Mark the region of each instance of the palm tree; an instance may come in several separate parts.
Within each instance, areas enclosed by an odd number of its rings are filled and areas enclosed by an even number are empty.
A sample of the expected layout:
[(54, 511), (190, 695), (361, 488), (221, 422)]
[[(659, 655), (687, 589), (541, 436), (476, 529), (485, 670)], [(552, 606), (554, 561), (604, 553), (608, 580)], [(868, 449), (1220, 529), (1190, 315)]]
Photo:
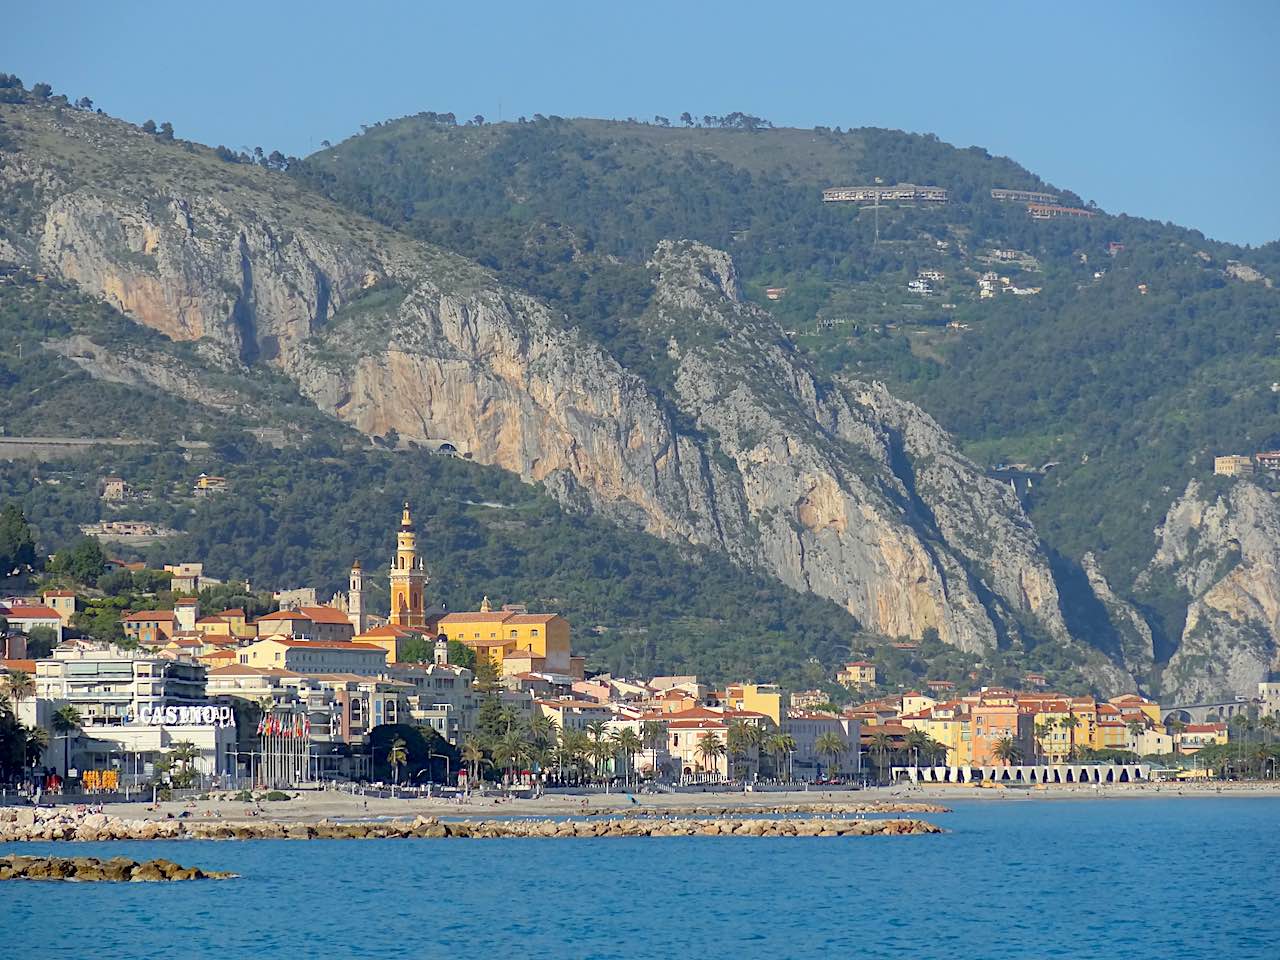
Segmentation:
[(1269, 743), (1273, 737), (1275, 732), (1280, 726), (1280, 718), (1273, 714), (1269, 714), (1261, 718), (1258, 722), (1258, 726), (1263, 732)]
[(75, 706), (71, 704), (66, 704), (57, 709), (52, 716), (52, 725), (55, 731), (64, 738), (64, 776), (69, 770), (69, 746), (72, 733), (79, 730), (83, 722), (81, 715)]
[(597, 777), (604, 780), (609, 780), (612, 776), (618, 751), (615, 739), (612, 732), (606, 732), (601, 738), (590, 740), (589, 752), (593, 760)]
[(910, 754), (914, 754), (914, 764), (919, 765), (919, 758), (924, 755), (930, 740), (929, 736), (923, 731), (917, 728), (912, 728), (905, 737), (905, 745)]
[(1022, 752), (1020, 748), (1013, 738), (1007, 736), (997, 741), (992, 752), (994, 757), (1008, 765), (1021, 760)]
[(605, 751), (602, 747), (609, 734), (607, 722), (602, 720), (596, 720), (588, 723), (585, 729), (591, 741), (589, 752), (594, 762), (593, 772), (598, 779), (601, 775), (602, 762), (612, 756), (612, 751)]
[(1057, 720), (1057, 725), (1061, 727), (1067, 732), (1068, 748), (1068, 755), (1072, 752), (1076, 745), (1074, 739), (1074, 732), (1081, 724), (1080, 719), (1073, 714), (1068, 713)]
[(12, 701), (16, 712), (21, 702), (35, 694), (36, 686), (34, 678), (23, 670), (11, 669), (6, 671), (6, 680), (7, 694)]
[(666, 745), (667, 731), (666, 723), (659, 721), (642, 721), (640, 728), (640, 738), (645, 750), (651, 751), (651, 764), (656, 776), (658, 765), (657, 751)]
[(175, 785), (181, 787), (190, 786), (195, 779), (196, 775), (192, 765), (199, 756), (199, 752), (192, 742), (186, 741), (176, 742), (169, 754), (173, 762), (179, 765), (178, 775), (174, 779)]
[(468, 786), (474, 783), (477, 776), (480, 763), (485, 759), (483, 750), (474, 737), (469, 737), (463, 744), (461, 752), (463, 762), (467, 764), (469, 773)]
[(883, 731), (873, 731), (869, 744), (871, 751), (877, 758), (876, 764), (878, 772), (878, 781), (882, 783), (884, 779), (883, 772), (887, 765), (886, 758), (893, 749), (893, 742), (889, 735)]
[(1038, 758), (1046, 756), (1047, 752), (1044, 742), (1053, 728), (1057, 724), (1050, 721), (1036, 722), (1034, 725), (1034, 748)]
[(634, 729), (626, 727), (616, 732), (614, 739), (616, 749), (625, 757), (624, 776), (624, 783), (628, 782), (633, 771), (633, 763), (635, 754), (641, 750), (643, 745), (641, 739)]
[(514, 782), (518, 768), (523, 766), (530, 756), (530, 744), (521, 731), (517, 730), (511, 730), (496, 743), (493, 750), (495, 762), (507, 768), (509, 780)]
[(566, 729), (561, 733), (558, 754), (558, 759), (562, 766), (567, 765), (575, 772), (575, 781), (581, 781), (583, 760), (587, 757), (593, 745), (585, 732), (579, 729)]
[(779, 732), (769, 736), (766, 745), (766, 751), (774, 757), (775, 774), (780, 780), (783, 758), (789, 758), (796, 748), (796, 743), (794, 738), (791, 734)]
[(24, 751), (27, 766), (36, 766), (49, 746), (50, 740), (48, 732), (39, 726), (27, 730)]
[(726, 732), (727, 748), (730, 759), (731, 767), (736, 777), (739, 761), (746, 758), (753, 749), (758, 749), (763, 738), (763, 734), (760, 728), (754, 724), (739, 719), (730, 721)]
[(697, 745), (696, 752), (700, 758), (703, 769), (707, 770), (709, 765), (714, 764), (718, 759), (726, 754), (727, 749), (724, 743), (717, 734), (709, 731), (702, 734)]
[(1127, 725), (1127, 729), (1134, 742), (1136, 748), (1138, 738), (1143, 734), (1146, 728), (1142, 721), (1134, 720)]
[(948, 747), (943, 743), (931, 737), (929, 737), (925, 746), (925, 753), (932, 765), (936, 765), (945, 764), (949, 753)]
[(398, 775), (400, 767), (408, 763), (407, 743), (401, 738), (397, 737), (393, 741), (387, 756), (387, 763), (392, 767), (394, 782), (398, 785)]
[(838, 773), (839, 763), (839, 757), (849, 749), (845, 740), (838, 734), (833, 731), (828, 731), (819, 735), (815, 740), (814, 748), (819, 756), (829, 756), (831, 760), (829, 774)]
[(534, 745), (545, 748), (556, 745), (558, 734), (558, 726), (555, 720), (548, 716), (540, 714), (531, 718), (527, 724), (527, 728), (530, 740)]
[(1180, 719), (1176, 718), (1167, 723), (1167, 727), (1171, 734), (1173, 741), (1173, 752), (1178, 754), (1179, 740), (1179, 734), (1186, 729), (1186, 723)]

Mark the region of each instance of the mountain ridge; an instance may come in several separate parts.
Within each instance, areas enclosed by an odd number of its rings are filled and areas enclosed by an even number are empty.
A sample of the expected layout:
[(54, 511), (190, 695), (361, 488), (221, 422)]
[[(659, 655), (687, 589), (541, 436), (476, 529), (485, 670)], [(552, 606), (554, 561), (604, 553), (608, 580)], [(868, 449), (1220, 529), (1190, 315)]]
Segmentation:
[[(1079, 664), (1094, 685), (1112, 690), (1159, 677), (1141, 651), (1110, 650), (1111, 662), (1071, 634), (1053, 565), (1019, 499), (964, 457), (934, 420), (871, 377), (824, 373), (825, 359), (783, 328), (790, 316), (771, 312), (728, 255), (702, 243), (661, 238), (639, 263), (588, 249), (565, 260), (586, 277), (570, 293), (603, 276), (608, 287), (575, 317), (556, 313), (570, 302), (557, 290), (533, 297), (519, 286), (573, 230), (552, 234), (504, 284), (505, 263), (484, 268), (326, 204), (280, 173), (240, 170), (199, 148), (168, 147), (118, 122), (80, 115), (52, 120), (37, 109), (20, 115), (15, 163), (7, 152), (0, 176), (31, 191), (27, 229), (14, 217), (0, 234), (0, 255), (53, 270), (90, 293), (110, 298), (139, 322), (185, 340), (217, 362), (250, 370), (265, 363), (290, 379), (321, 408), (377, 437), (463, 443), (474, 456), (541, 483), (563, 503), (678, 541), (710, 545), (750, 567), (769, 570), (792, 588), (831, 596), (868, 627), (889, 636), (937, 635), (967, 651), (1050, 650)], [(119, 135), (125, 145), (110, 151), (112, 175), (67, 179), (83, 158), (48, 141), (69, 123), (89, 142)], [(172, 160), (164, 176), (151, 180), (147, 153), (158, 148)], [(887, 225), (913, 229), (911, 211), (886, 213)], [(112, 166), (131, 152), (132, 183)], [(190, 174), (176, 151), (197, 156)], [(943, 223), (924, 210), (925, 228)]]

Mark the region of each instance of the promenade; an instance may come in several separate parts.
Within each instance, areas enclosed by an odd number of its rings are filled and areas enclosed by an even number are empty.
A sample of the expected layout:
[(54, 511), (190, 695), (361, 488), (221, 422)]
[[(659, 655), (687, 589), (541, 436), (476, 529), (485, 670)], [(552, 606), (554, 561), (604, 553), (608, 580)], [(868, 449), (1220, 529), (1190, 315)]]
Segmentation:
[(1008, 802), (1090, 800), (1106, 798), (1280, 797), (1280, 782), (1200, 783), (1184, 783), (1054, 786), (1027, 789), (943, 784), (870, 788), (854, 791), (807, 791), (752, 793), (708, 790), (704, 793), (656, 794), (623, 793), (580, 795), (555, 794), (531, 799), (474, 796), (465, 802), (442, 798), (393, 798), (355, 795), (336, 791), (289, 791), (293, 800), (246, 803), (222, 794), (213, 799), (161, 801), (154, 810), (149, 802), (113, 803), (106, 808), (112, 815), (135, 820), (177, 818), (241, 820), (248, 814), (284, 823), (312, 823), (322, 819), (355, 820), (432, 816), (455, 817), (553, 817), (614, 814), (627, 812), (676, 815), (773, 813), (856, 814), (928, 813), (957, 802), (1003, 803)]

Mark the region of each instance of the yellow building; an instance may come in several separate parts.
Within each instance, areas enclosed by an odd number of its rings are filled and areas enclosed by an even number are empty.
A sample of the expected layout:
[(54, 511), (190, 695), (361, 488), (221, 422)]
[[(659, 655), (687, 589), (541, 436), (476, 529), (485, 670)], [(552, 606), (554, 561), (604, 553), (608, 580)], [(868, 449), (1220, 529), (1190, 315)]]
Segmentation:
[(255, 667), (289, 670), (304, 674), (349, 673), (364, 676), (378, 676), (386, 668), (386, 652), (377, 646), (349, 641), (322, 641), (300, 640), (282, 636), (272, 636), (238, 649), (237, 656), (240, 664)]
[(425, 589), (428, 579), (422, 560), (416, 553), (416, 538), (408, 502), (403, 505), (401, 522), (397, 535), (397, 550), (389, 571), (390, 603), (390, 614), (389, 621), (392, 625), (414, 628), (425, 628)]
[(1237, 455), (1215, 456), (1214, 463), (1214, 475), (1231, 476), (1251, 475), (1254, 471), (1254, 464), (1250, 457)]
[(1020, 709), (1032, 716), (1033, 732), (1039, 756), (1051, 763), (1063, 763), (1070, 759), (1074, 740), (1073, 735), (1079, 728), (1072, 729), (1068, 720), (1072, 713), (1072, 701), (1060, 696), (1048, 695), (1019, 696), (1018, 701)]
[(230, 638), (234, 636), (231, 623), (220, 616), (208, 616), (198, 619), (194, 625), (195, 631), (206, 637), (221, 637)]
[(1122, 713), (1130, 713), (1134, 711), (1141, 711), (1155, 726), (1163, 726), (1163, 719), (1159, 703), (1150, 700), (1136, 693), (1134, 694), (1126, 694), (1111, 698), (1108, 702), (1121, 710)]
[(229, 608), (212, 615), (215, 617), (226, 622), (229, 626), (231, 635), (240, 639), (251, 639), (257, 636), (256, 626), (249, 621), (245, 610), (241, 608)]
[(1101, 750), (1101, 740), (1098, 730), (1099, 713), (1097, 704), (1092, 696), (1072, 697), (1070, 709), (1076, 724), (1072, 731), (1072, 744)]
[(44, 591), (42, 598), (45, 605), (56, 611), (64, 626), (70, 626), (76, 610), (76, 596), (74, 591), (66, 590)]
[(874, 686), (876, 682), (876, 668), (873, 663), (866, 661), (857, 661), (845, 664), (837, 674), (837, 682), (843, 686), (850, 688), (868, 686)]
[(915, 713), (930, 709), (939, 703), (937, 699), (913, 690), (903, 694), (901, 709), (902, 714)]
[(972, 764), (972, 746), (971, 719), (968, 705), (959, 701), (948, 701), (911, 713), (904, 713), (900, 721), (906, 727), (919, 730), (947, 748), (946, 764), (956, 766)]
[(531, 614), (521, 605), (505, 605), (499, 610), (493, 611), (486, 596), (479, 611), (450, 613), (441, 618), (437, 628), (440, 635), (463, 643), (492, 660), (502, 673), (506, 658), (520, 659), (520, 672), (532, 671), (571, 675), (573, 670), (570, 648), (570, 625), (565, 618), (557, 614)]
[(782, 694), (780, 688), (773, 684), (741, 684), (728, 684), (725, 693), (724, 706), (733, 710), (754, 712), (769, 717), (777, 727), (781, 725), (782, 707)]

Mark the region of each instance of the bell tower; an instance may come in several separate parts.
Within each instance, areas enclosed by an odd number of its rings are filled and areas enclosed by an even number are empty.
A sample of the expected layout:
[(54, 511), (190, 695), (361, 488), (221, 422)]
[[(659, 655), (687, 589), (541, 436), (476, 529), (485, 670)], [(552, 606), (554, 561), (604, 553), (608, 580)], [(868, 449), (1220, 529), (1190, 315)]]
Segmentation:
[(397, 535), (397, 550), (389, 572), (391, 605), (389, 622), (394, 625), (409, 627), (425, 627), (425, 589), (428, 579), (423, 563), (416, 550), (416, 538), (408, 502), (403, 507), (401, 522)]
[(357, 558), (350, 569), (349, 588), (347, 599), (347, 609), (348, 617), (357, 635), (363, 634), (368, 626), (368, 612), (365, 600), (365, 588), (361, 563)]

